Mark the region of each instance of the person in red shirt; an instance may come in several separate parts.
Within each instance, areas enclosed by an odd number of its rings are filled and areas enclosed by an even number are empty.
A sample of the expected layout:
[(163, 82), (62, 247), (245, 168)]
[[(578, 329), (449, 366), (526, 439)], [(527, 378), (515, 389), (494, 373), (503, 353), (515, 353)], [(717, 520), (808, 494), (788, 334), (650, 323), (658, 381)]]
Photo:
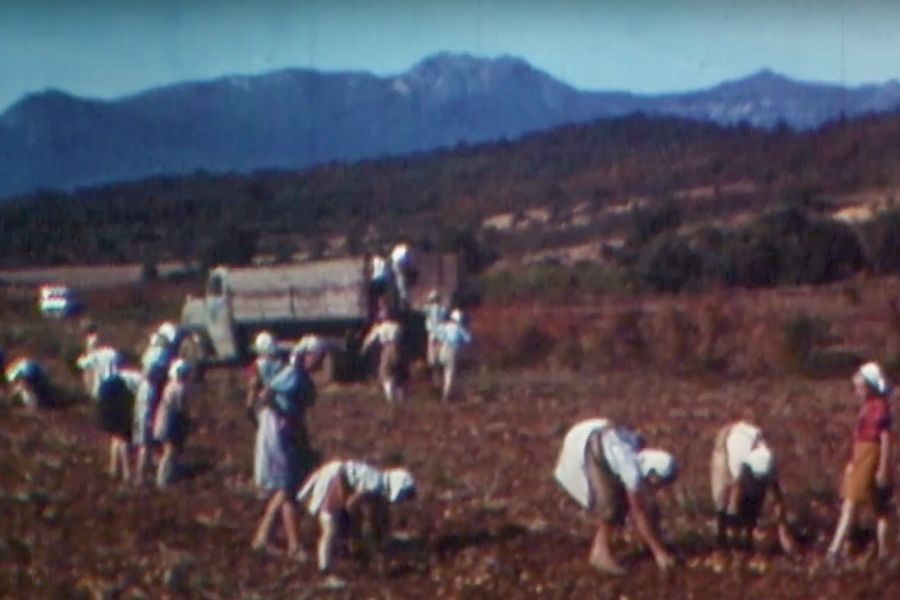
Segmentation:
[(892, 488), (890, 462), (892, 443), (892, 419), (888, 399), (892, 391), (878, 363), (870, 362), (862, 366), (852, 378), (855, 393), (863, 402), (854, 432), (851, 458), (845, 469), (841, 492), (843, 500), (840, 519), (828, 552), (829, 563), (835, 563), (860, 506), (872, 505), (877, 518), (877, 552), (880, 559), (888, 554), (888, 534), (893, 508), (891, 504)]

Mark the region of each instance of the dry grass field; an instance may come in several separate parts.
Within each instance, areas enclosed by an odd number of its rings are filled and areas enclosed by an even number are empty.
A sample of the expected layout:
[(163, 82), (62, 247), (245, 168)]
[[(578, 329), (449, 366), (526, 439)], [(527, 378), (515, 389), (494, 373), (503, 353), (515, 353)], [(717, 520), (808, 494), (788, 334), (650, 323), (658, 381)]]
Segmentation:
[[(313, 442), (323, 457), (352, 457), (383, 465), (402, 463), (415, 473), (420, 489), (416, 502), (393, 509), (394, 536), (381, 559), (340, 558), (337, 573), (346, 585), (329, 590), (313, 565), (250, 553), (250, 537), (264, 504), (250, 484), (253, 429), (242, 410), (242, 372), (216, 369), (194, 388), (191, 405), (195, 428), (186, 448), (186, 476), (166, 491), (125, 486), (104, 475), (105, 447), (71, 365), (80, 345), (76, 323), (39, 320), (31, 294), (0, 289), (1, 339), (9, 357), (28, 352), (49, 366), (64, 406), (34, 414), (3, 401), (0, 409), (0, 597), (9, 598), (632, 598), (900, 598), (900, 562), (869, 560), (865, 520), (851, 559), (838, 573), (825, 569), (821, 559), (837, 514), (837, 486), (857, 409), (846, 375), (857, 355), (896, 362), (897, 322), (889, 302), (900, 295), (900, 281), (874, 278), (827, 287), (754, 292), (715, 292), (698, 296), (611, 298), (580, 306), (485, 306), (471, 314), (477, 343), (458, 401), (445, 406), (424, 381), (417, 380), (407, 405), (388, 407), (373, 383), (342, 386), (322, 383), (318, 403), (307, 415)], [(662, 576), (630, 533), (619, 544), (631, 572), (615, 580), (592, 572), (585, 559), (595, 525), (550, 478), (564, 432), (578, 419), (603, 415), (637, 427), (655, 445), (670, 449), (682, 462), (682, 478), (661, 496), (666, 540), (682, 560), (676, 570)], [(707, 460), (716, 428), (731, 418), (752, 416), (764, 427), (778, 455), (791, 521), (803, 548), (798, 558), (780, 556), (769, 536), (759, 540), (757, 555), (714, 556)], [(113, 342), (135, 356), (150, 325), (176, 315), (185, 288), (171, 287), (99, 291), (87, 297), (93, 316)], [(313, 552), (316, 526), (307, 517), (300, 528), (304, 547)]]

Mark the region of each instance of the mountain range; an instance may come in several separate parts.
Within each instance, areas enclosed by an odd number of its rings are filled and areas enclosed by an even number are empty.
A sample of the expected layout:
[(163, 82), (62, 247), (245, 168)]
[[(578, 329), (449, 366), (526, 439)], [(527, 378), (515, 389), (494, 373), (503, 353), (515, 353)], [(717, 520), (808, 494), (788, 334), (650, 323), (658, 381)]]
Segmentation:
[(294, 68), (257, 76), (239, 76), (167, 86), (109, 101), (80, 98), (53, 90), (28, 95), (0, 115), (0, 198), (26, 194), (39, 189), (65, 189), (163, 175), (174, 175), (205, 171), (213, 173), (302, 168), (332, 161), (347, 161), (428, 151), (443, 147), (519, 137), (524, 134), (563, 125), (642, 112), (726, 124), (742, 123), (767, 129), (782, 123), (796, 129), (812, 129), (831, 119), (900, 109), (900, 82), (853, 87), (798, 82), (768, 71), (696, 92), (656, 95), (577, 90), (515, 57), (484, 59), (458, 54), (440, 54), (423, 60), (405, 73), (385, 78), (362, 72), (324, 72)]

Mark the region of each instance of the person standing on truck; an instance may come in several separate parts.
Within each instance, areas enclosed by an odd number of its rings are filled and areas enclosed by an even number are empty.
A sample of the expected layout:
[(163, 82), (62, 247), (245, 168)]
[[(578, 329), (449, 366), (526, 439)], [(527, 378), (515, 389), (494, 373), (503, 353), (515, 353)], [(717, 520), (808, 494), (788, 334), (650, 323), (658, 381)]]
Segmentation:
[(752, 549), (754, 533), (769, 489), (773, 496), (779, 544), (786, 555), (795, 552), (795, 543), (788, 527), (783, 496), (776, 469), (774, 456), (758, 427), (745, 421), (738, 421), (722, 427), (717, 434), (712, 453), (710, 470), (712, 499), (717, 511), (717, 541), (720, 548), (727, 547), (729, 530), (735, 530), (743, 534), (745, 546)]
[(623, 526), (626, 516), (630, 515), (639, 536), (649, 548), (659, 568), (665, 570), (673, 567), (675, 560), (662, 543), (659, 528), (659, 514), (654, 495), (655, 490), (673, 482), (677, 475), (677, 463), (672, 455), (662, 450), (644, 448), (642, 440), (631, 430), (616, 426), (607, 419), (588, 419), (573, 426), (566, 435), (554, 474), (555, 479), (581, 506), (597, 514), (601, 520), (589, 556), (590, 564), (603, 573), (621, 576), (626, 571), (613, 557), (610, 545), (613, 528)]
[(462, 312), (458, 309), (453, 309), (449, 319), (439, 325), (436, 336), (439, 343), (438, 362), (442, 370), (442, 399), (445, 403), (450, 399), (457, 370), (460, 353), (463, 347), (472, 341), (471, 334), (464, 324), (464, 318)]
[(416, 493), (415, 481), (408, 470), (396, 468), (382, 471), (365, 463), (351, 460), (334, 460), (317, 469), (306, 481), (297, 495), (297, 500), (307, 504), (308, 513), (319, 520), (320, 534), (317, 550), (318, 566), (321, 572), (331, 571), (334, 546), (340, 537), (347, 537), (352, 545), (361, 539), (371, 545), (377, 544), (388, 532), (388, 506), (414, 498)]
[(380, 348), (378, 375), (386, 397), (389, 403), (398, 403), (403, 401), (405, 397), (405, 388), (408, 377), (408, 366), (406, 360), (406, 355), (402, 347), (402, 329), (400, 323), (392, 317), (385, 317), (372, 327), (364, 339), (360, 351), (364, 355), (372, 345), (377, 343)]
[(390, 255), (390, 265), (400, 304), (404, 308), (409, 307), (409, 289), (415, 285), (418, 275), (412, 250), (408, 243), (398, 243), (393, 248)]
[(448, 317), (447, 309), (443, 304), (438, 290), (434, 289), (429, 292), (427, 301), (423, 307), (423, 311), (425, 318), (425, 326), (427, 338), (426, 359), (429, 370), (433, 372), (439, 367), (438, 360), (438, 355), (440, 347), (440, 343), (437, 337), (437, 332), (438, 328)]
[(271, 529), (276, 517), (280, 512), (285, 533), (288, 556), (304, 558), (299, 542), (297, 529), (295, 493), (300, 482), (312, 466), (313, 457), (305, 422), (305, 410), (315, 402), (315, 387), (306, 369), (307, 353), (306, 348), (295, 348), (288, 364), (275, 374), (259, 393), (257, 399), (262, 405), (258, 415), (261, 443), (256, 449), (263, 454), (259, 459), (265, 462), (265, 468), (258, 474), (264, 476), (256, 480), (257, 487), (272, 493), (252, 541), (252, 549), (257, 550), (267, 549)]

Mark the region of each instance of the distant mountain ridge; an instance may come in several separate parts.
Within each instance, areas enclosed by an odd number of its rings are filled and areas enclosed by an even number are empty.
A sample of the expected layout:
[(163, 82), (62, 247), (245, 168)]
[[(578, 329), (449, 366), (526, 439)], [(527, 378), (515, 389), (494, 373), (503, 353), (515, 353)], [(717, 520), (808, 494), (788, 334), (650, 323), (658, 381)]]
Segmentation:
[(575, 89), (514, 57), (483, 59), (466, 55), (440, 54), (425, 59), (401, 75), (381, 77), (361, 72), (326, 73), (305, 69), (290, 69), (257, 76), (238, 76), (166, 86), (111, 101), (82, 99), (54, 90), (28, 95), (0, 116), (0, 198), (28, 193), (40, 188), (69, 188), (162, 175), (177, 175), (203, 170), (216, 173), (301, 168), (332, 161), (347, 161), (425, 151), (458, 144), (517, 138), (523, 134), (562, 125), (640, 112), (681, 117), (724, 124), (743, 122), (760, 127), (771, 127), (780, 122), (801, 130), (815, 127), (842, 114), (849, 116), (900, 109), (900, 82), (848, 88), (833, 85), (800, 83), (768, 71), (696, 92), (650, 96), (618, 92), (588, 92)]

